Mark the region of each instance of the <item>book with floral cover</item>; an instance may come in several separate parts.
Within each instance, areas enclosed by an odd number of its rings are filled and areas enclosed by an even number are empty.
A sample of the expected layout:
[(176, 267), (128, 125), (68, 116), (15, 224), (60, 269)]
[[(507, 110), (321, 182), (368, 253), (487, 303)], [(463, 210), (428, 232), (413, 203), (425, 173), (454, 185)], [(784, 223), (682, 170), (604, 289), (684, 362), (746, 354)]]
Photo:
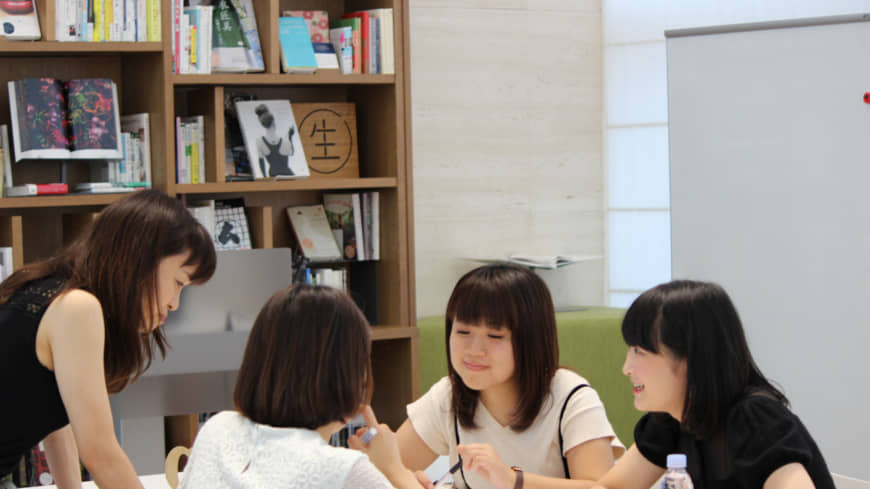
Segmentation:
[(65, 82), (51, 78), (29, 78), (8, 82), (15, 162), (30, 159), (121, 159), (122, 155), (116, 84), (111, 79), (101, 78), (72, 80)]

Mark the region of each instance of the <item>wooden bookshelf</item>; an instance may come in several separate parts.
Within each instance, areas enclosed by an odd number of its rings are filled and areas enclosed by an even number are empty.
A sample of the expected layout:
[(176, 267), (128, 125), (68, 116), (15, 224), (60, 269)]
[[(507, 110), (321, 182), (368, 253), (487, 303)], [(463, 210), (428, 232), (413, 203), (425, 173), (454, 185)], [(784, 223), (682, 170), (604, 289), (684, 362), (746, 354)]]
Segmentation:
[[(417, 335), (415, 324), (413, 230), (410, 129), (408, 0), (253, 0), (266, 68), (264, 73), (192, 75), (176, 75), (171, 70), (170, 0), (162, 0), (162, 42), (61, 43), (54, 41), (54, 0), (36, 0), (44, 40), (32, 42), (0, 41), (0, 64), (4, 67), (0, 82), (0, 124), (11, 124), (6, 81), (30, 77), (76, 78), (81, 77), (110, 77), (118, 86), (120, 114), (147, 112), (151, 115), (152, 182), (155, 187), (190, 202), (204, 199), (245, 197), (255, 247), (288, 247), (294, 242), (284, 209), (293, 205), (321, 203), (323, 192), (345, 190), (380, 190), (381, 259), (376, 263), (377, 285), (377, 311), (380, 324), (373, 325), (373, 363), (376, 387), (373, 404), (380, 418), (395, 428), (405, 419), (405, 405), (418, 396)], [(285, 98), (295, 102), (352, 102), (356, 104), (360, 178), (313, 178), (291, 181), (226, 182), (223, 174), (224, 154), (223, 94), (241, 89), (262, 98)], [(332, 71), (303, 75), (281, 73), (279, 60), (278, 15), (285, 10), (327, 10), (331, 19), (338, 18), (343, 12), (386, 7), (394, 10), (395, 75), (342, 75)], [(75, 235), (102, 207), (122, 198), (124, 194), (0, 198), (0, 245), (13, 247), (15, 263), (19, 265), (50, 255)], [(175, 182), (175, 116), (206, 115), (206, 183), (180, 185)], [(58, 182), (60, 162), (27, 162), (12, 165), (16, 184)], [(193, 432), (190, 416), (167, 418), (167, 444), (191, 444)], [(64, 169), (71, 187), (86, 179), (87, 171), (72, 163)]]

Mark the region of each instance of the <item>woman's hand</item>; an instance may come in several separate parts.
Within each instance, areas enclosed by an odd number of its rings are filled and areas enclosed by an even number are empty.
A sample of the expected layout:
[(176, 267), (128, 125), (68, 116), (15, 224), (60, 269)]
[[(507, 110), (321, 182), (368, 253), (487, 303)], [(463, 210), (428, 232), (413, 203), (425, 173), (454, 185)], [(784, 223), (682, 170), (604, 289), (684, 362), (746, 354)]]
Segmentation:
[[(367, 454), (372, 463), (393, 483), (398, 479), (405, 479), (409, 476), (413, 478), (413, 474), (402, 464), (395, 433), (385, 424), (379, 424), (371, 406), (365, 405), (361, 412), (368, 426), (359, 430), (348, 438), (349, 447)], [(362, 437), (372, 426), (378, 431), (367, 443), (363, 442)]]
[(458, 446), (458, 453), (462, 457), (464, 470), (475, 472), (495, 486), (504, 489), (513, 489), (516, 478), (516, 473), (504, 463), (491, 445), (487, 444), (462, 444)]

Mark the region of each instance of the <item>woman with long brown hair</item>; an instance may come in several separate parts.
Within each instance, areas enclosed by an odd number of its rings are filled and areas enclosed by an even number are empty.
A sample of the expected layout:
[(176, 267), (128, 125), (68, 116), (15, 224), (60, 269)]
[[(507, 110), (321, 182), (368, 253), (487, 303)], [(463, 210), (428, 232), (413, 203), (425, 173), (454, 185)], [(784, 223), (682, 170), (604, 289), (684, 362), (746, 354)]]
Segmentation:
[(142, 488), (130, 461), (121, 448), (115, 435), (108, 394), (120, 391), (148, 368), (155, 350), (164, 356), (167, 343), (161, 327), (169, 311), (177, 309), (182, 287), (207, 281), (214, 272), (216, 257), (211, 237), (180, 201), (153, 189), (134, 193), (106, 207), (76, 241), (51, 258), (22, 267), (0, 285), (0, 476), (9, 473), (27, 450), (43, 440), (50, 470), (59, 488), (80, 487), (79, 457), (100, 487)]

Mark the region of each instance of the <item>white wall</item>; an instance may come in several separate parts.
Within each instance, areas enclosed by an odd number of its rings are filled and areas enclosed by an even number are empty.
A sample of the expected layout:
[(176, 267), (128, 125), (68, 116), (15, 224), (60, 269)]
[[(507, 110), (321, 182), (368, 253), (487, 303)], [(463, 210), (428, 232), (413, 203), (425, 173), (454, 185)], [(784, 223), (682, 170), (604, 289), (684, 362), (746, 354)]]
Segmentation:
[[(511, 253), (600, 255), (604, 254), (603, 177), (601, 162), (601, 89), (602, 77), (600, 0), (412, 0), (410, 7), (417, 316), (443, 314), (449, 294), (460, 275), (478, 264), (462, 257), (503, 256)], [(575, 264), (563, 270), (576, 286), (574, 293), (584, 304), (603, 304), (603, 261)]]

